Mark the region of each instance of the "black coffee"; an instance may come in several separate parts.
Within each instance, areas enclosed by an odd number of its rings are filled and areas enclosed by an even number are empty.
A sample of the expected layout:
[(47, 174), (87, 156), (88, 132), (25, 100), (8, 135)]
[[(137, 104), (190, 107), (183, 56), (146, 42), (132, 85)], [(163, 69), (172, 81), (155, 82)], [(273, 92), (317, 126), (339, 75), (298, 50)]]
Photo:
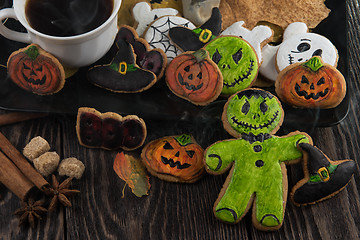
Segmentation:
[(64, 37), (78, 35), (93, 30), (105, 22), (111, 14), (113, 9), (113, 0), (27, 0), (25, 8), (25, 14), (30, 25), (36, 30), (47, 35)]

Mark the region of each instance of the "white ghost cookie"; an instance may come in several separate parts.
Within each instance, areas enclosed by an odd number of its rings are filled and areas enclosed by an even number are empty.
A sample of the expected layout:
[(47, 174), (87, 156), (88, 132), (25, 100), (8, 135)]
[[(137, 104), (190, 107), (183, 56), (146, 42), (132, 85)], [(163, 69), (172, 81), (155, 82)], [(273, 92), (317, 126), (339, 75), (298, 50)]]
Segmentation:
[(267, 45), (262, 49), (263, 63), (260, 68), (260, 74), (270, 80), (276, 81), (277, 73), (281, 71), (288, 66), (294, 63), (307, 61), (314, 56), (319, 56), (322, 58), (323, 62), (331, 65), (335, 67), (337, 66), (338, 56), (336, 47), (325, 37), (315, 33), (310, 33), (305, 23), (300, 22), (296, 22), (291, 24), (285, 29), (283, 37), (283, 42), (279, 45), (275, 47)]
[(270, 27), (261, 25), (255, 27), (251, 30), (247, 29), (248, 28), (243, 27), (244, 21), (238, 21), (233, 24), (222, 32), (221, 35), (231, 35), (240, 37), (249, 42), (251, 46), (255, 49), (257, 56), (258, 54), (259, 63), (263, 62), (262, 61), (262, 55), (261, 50), (264, 45), (269, 41), (270, 41), (272, 36), (273, 36), (273, 32)]
[(171, 60), (181, 53), (181, 52), (170, 40), (168, 36), (169, 29), (177, 26), (181, 26), (186, 27), (192, 30), (196, 27), (188, 20), (184, 18), (176, 16), (164, 16), (157, 19), (150, 24), (143, 35), (143, 37), (149, 44), (153, 48), (159, 48), (164, 51), (167, 56), (168, 60), (168, 65), (171, 61)]
[(178, 10), (171, 8), (164, 8), (152, 9), (150, 4), (146, 2), (138, 2), (140, 3), (135, 4), (132, 10), (134, 18), (138, 25), (137, 24), (136, 30), (139, 36), (141, 36), (142, 35), (149, 24), (158, 18), (167, 15), (176, 15), (179, 13)]

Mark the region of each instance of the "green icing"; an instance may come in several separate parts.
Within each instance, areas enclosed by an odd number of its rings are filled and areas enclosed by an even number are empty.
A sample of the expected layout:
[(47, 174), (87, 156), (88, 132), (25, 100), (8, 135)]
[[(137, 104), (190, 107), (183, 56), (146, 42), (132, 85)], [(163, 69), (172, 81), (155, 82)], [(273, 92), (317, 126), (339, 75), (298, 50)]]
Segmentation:
[(244, 89), (250, 87), (254, 79), (256, 78), (259, 68), (256, 52), (253, 49), (247, 42), (240, 38), (231, 36), (224, 37), (219, 37), (213, 40), (206, 45), (205, 49), (209, 51), (211, 57), (217, 64), (222, 73), (224, 82), (224, 86), (221, 94), (230, 95)]
[(182, 134), (184, 135), (181, 135), (177, 137), (175, 137), (175, 138), (180, 145), (183, 146), (187, 145), (192, 143), (191, 138), (191, 136), (187, 134)]
[(26, 53), (29, 57), (30, 58), (34, 61), (38, 56), (39, 55), (39, 51), (37, 47), (35, 46), (31, 46), (25, 51), (25, 55)]
[[(315, 174), (317, 175), (311, 175), (309, 181), (310, 182), (316, 183), (317, 182), (321, 182), (323, 181), (319, 175), (319, 174)], [(334, 165), (330, 164), (327, 168), (329, 174), (332, 174), (336, 169), (338, 165)], [(326, 171), (322, 171), (324, 172), (319, 173), (322, 174), (322, 178), (326, 178), (329, 177), (329, 176)]]
[(323, 64), (321, 58), (317, 56), (312, 57), (311, 59), (304, 63), (305, 66), (309, 68), (313, 71), (316, 72), (322, 67), (323, 67)]
[(243, 139), (229, 140), (216, 143), (209, 147), (205, 154), (206, 167), (213, 173), (218, 173), (224, 171), (234, 164), (233, 174), (228, 176), (230, 180), (225, 192), (215, 207), (215, 215), (221, 220), (227, 222), (235, 222), (245, 215), (252, 196), (255, 194), (255, 199), (254, 203), (256, 208), (255, 217), (260, 224), (266, 227), (273, 227), (278, 226), (282, 223), (285, 210), (282, 203), (287, 200), (283, 198), (284, 187), (283, 178), (288, 177), (281, 170), (281, 165), (285, 162), (290, 162), (302, 157), (302, 152), (296, 147), (297, 143), (304, 142), (308, 143), (309, 139), (305, 136), (300, 134), (283, 137), (272, 136), (263, 142), (258, 141), (251, 143)]
[(252, 133), (256, 135), (260, 133), (271, 133), (279, 124), (282, 118), (282, 109), (279, 103), (275, 97), (270, 98), (257, 95), (252, 96), (249, 98), (246, 96), (237, 94), (231, 100), (230, 98), (226, 112), (227, 120), (233, 129), (240, 133)]
[[(129, 72), (138, 70), (139, 68), (137, 67), (133, 64), (127, 64), (127, 71), (125, 72)], [(111, 63), (109, 66), (110, 69), (117, 71), (119, 71), (119, 63)]]

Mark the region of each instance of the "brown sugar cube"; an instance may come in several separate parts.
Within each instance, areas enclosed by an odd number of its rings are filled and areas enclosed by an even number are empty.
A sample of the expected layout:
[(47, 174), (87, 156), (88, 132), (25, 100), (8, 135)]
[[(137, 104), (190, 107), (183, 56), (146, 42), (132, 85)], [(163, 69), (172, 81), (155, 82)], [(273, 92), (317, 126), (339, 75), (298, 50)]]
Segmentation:
[(79, 160), (75, 158), (71, 157), (72, 158), (67, 158), (61, 161), (58, 170), (59, 175), (62, 176), (74, 177), (78, 179), (80, 179), (85, 169), (85, 165)]
[(50, 146), (46, 140), (40, 136), (38, 136), (31, 139), (31, 140), (25, 147), (23, 150), (23, 155), (32, 161), (36, 158), (48, 151), (50, 150)]
[(60, 159), (59, 155), (55, 152), (46, 152), (39, 157), (33, 160), (34, 166), (38, 172), (42, 175), (46, 177), (47, 176), (54, 172), (57, 168), (59, 164)]

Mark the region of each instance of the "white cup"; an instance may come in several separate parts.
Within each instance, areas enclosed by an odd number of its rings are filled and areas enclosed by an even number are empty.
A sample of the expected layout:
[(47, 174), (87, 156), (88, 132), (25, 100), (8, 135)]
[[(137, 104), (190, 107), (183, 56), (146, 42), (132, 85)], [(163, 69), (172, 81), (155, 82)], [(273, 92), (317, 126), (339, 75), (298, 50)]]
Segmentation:
[(83, 34), (67, 37), (60, 37), (47, 35), (39, 32), (32, 28), (27, 21), (25, 14), (25, 5), (27, 0), (13, 0), (13, 8), (8, 8), (0, 10), (0, 21), (9, 18), (17, 19), (26, 29), (28, 33), (21, 33), (8, 29), (7, 27), (0, 23), (0, 33), (5, 37), (11, 40), (27, 43), (37, 43), (41, 48), (57, 57), (62, 64), (68, 67), (78, 67), (87, 66), (95, 62), (103, 56), (111, 47), (115, 39), (117, 31), (117, 15), (121, 4), (121, 0), (114, 0), (113, 10), (109, 18), (101, 25), (95, 29)]

